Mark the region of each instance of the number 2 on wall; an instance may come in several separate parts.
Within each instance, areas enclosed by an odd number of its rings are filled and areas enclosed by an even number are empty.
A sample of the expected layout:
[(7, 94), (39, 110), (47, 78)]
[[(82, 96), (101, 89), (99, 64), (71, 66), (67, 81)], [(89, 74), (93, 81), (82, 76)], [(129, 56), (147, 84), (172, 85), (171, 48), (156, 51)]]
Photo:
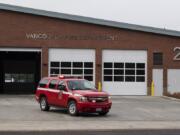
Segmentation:
[(174, 51), (176, 54), (173, 59), (174, 60), (180, 60), (180, 47), (176, 47), (175, 46)]

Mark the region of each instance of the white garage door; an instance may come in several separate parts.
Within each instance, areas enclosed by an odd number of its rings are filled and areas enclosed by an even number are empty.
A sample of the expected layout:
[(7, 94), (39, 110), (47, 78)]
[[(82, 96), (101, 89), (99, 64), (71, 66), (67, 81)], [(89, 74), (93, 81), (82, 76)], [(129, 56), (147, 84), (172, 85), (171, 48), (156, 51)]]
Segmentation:
[(147, 51), (139, 51), (119, 50), (103, 50), (103, 71), (102, 69), (103, 90), (104, 90), (108, 92), (112, 95), (147, 95)]
[(49, 75), (51, 76), (55, 76), (58, 74), (62, 74), (68, 76), (81, 76), (88, 80), (93, 82), (94, 84), (95, 82), (95, 50), (91, 49), (57, 49), (51, 48), (53, 49), (49, 49)]
[(170, 92), (172, 94), (176, 92), (180, 92), (180, 69), (168, 69), (168, 92)]

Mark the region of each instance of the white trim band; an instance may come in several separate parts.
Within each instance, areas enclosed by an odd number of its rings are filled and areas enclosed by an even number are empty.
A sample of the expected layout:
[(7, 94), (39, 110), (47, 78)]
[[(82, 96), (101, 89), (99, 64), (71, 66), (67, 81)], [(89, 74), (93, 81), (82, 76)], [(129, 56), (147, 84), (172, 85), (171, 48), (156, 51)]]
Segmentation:
[(40, 52), (43, 50), (39, 48), (0, 48), (0, 51), (8, 51), (13, 52), (11, 51), (18, 52)]
[[(59, 93), (61, 91), (59, 90), (52, 89), (46, 88), (38, 88), (37, 90), (47, 91), (52, 92)], [(72, 93), (70, 92), (63, 91), (63, 94), (67, 94), (72, 95)]]

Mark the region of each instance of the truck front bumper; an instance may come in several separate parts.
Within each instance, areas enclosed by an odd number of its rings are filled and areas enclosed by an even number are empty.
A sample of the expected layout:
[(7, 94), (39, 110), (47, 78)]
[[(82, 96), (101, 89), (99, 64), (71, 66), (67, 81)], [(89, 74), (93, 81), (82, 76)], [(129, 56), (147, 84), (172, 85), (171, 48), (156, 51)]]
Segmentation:
[(107, 112), (111, 109), (112, 103), (112, 102), (99, 103), (85, 102), (78, 102), (77, 104), (78, 112), (87, 112), (91, 113), (102, 112)]

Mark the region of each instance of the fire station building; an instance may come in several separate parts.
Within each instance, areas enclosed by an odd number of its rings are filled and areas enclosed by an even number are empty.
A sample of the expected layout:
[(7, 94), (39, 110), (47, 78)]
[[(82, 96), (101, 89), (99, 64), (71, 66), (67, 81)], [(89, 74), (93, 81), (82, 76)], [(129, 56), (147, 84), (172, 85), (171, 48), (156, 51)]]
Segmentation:
[(104, 20), (80, 16), (65, 14), (10, 5), (4, 4), (0, 4), (0, 94), (33, 94), (40, 79), (46, 76), (55, 76), (59, 74), (74, 76), (81, 76), (95, 84), (96, 86), (100, 81), (102, 85), (102, 89), (108, 92), (112, 95), (150, 95), (152, 80), (154, 83), (156, 96), (160, 96), (167, 93), (171, 93), (180, 92), (180, 32), (176, 31), (130, 24)]

